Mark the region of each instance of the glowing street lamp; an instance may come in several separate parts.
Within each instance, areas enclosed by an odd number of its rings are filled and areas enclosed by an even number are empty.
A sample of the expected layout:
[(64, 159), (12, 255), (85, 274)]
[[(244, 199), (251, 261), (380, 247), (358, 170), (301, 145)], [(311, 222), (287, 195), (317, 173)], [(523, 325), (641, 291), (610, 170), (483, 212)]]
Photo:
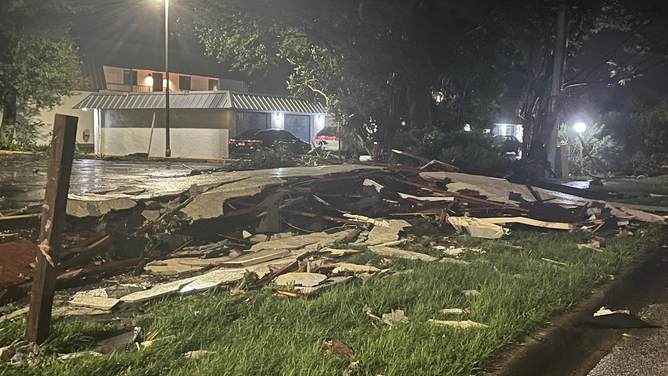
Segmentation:
[(573, 130), (579, 134), (581, 135), (582, 133), (586, 131), (587, 127), (587, 125), (583, 122), (582, 121), (575, 123), (573, 126)]
[(573, 126), (573, 131), (577, 132), (577, 136), (579, 140), (580, 147), (579, 149), (580, 159), (581, 173), (583, 173), (584, 169), (583, 153), (583, 149), (584, 141), (581, 136), (583, 132), (585, 132), (587, 128), (587, 126), (584, 122), (580, 121), (576, 122)]

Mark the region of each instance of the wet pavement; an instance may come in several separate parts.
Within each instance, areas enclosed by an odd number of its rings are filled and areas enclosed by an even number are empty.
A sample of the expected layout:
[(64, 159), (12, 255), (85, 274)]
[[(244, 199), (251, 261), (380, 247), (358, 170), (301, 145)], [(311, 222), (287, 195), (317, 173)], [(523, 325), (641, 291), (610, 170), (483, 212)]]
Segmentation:
[[(108, 161), (89, 159), (74, 160), (72, 171), (70, 194), (78, 194), (92, 192), (102, 192), (116, 189), (123, 186), (130, 187), (136, 184), (161, 181), (161, 180), (189, 175), (193, 168), (203, 170), (218, 167), (217, 164), (196, 162), (136, 161)], [(41, 204), (44, 198), (48, 159), (32, 156), (0, 156), (0, 210), (18, 209), (27, 206)]]
[(611, 353), (607, 355), (589, 372), (588, 376), (634, 376), (638, 375), (649, 376), (663, 376), (668, 375), (668, 303), (649, 305), (639, 317), (650, 323), (663, 326), (663, 328), (653, 329), (633, 329), (616, 345)]

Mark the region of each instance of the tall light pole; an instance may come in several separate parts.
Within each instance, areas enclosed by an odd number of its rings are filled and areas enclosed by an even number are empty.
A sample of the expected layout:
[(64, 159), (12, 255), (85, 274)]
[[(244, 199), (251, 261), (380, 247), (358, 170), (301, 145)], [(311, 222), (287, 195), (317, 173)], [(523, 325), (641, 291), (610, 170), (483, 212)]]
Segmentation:
[(169, 20), (169, 0), (164, 0), (165, 12), (165, 76), (166, 80), (165, 89), (165, 105), (166, 113), (165, 111), (166, 121), (166, 144), (165, 157), (171, 157), (170, 138), (170, 101), (169, 97), (170, 89), (169, 66), (169, 30), (168, 26)]

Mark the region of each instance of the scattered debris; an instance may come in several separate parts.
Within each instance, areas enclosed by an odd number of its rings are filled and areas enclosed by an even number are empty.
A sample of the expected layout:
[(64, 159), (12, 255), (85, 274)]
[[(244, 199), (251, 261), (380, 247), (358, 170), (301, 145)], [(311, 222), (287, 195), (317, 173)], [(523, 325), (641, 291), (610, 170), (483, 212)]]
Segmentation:
[(341, 341), (337, 339), (333, 339), (326, 342), (328, 347), (327, 353), (329, 353), (338, 355), (344, 359), (349, 360), (354, 354), (352, 349), (347, 345)]
[(442, 309), (441, 312), (445, 314), (467, 315), (470, 314), (470, 309), (451, 308), (449, 309)]
[(390, 326), (392, 326), (397, 323), (405, 323), (409, 322), (409, 318), (404, 315), (404, 311), (402, 310), (395, 310), (393, 309), (391, 313), (387, 313), (382, 315), (382, 321), (389, 325)]
[(633, 315), (627, 310), (611, 310), (605, 307), (601, 307), (598, 311), (593, 314), (586, 322), (592, 325), (608, 328), (624, 329), (631, 328), (659, 328), (662, 327), (648, 323), (641, 319)]
[(326, 275), (315, 273), (305, 273), (287, 273), (280, 276), (276, 279), (275, 283), (280, 286), (285, 286), (292, 285), (297, 286), (312, 287), (318, 285), (327, 279)]
[(488, 222), (483, 219), (468, 217), (448, 217), (447, 220), (459, 233), (464, 228), (471, 236), (489, 239), (498, 239), (508, 234), (508, 230), (498, 225)]
[(477, 290), (463, 290), (462, 293), (466, 296), (479, 296), (482, 294)]
[(111, 311), (116, 305), (120, 303), (119, 299), (110, 298), (102, 297), (76, 297), (69, 302), (70, 306), (91, 308), (101, 310)]
[(190, 351), (183, 354), (187, 358), (193, 359), (197, 359), (204, 356), (215, 354), (216, 353), (212, 351), (202, 350), (198, 350), (194, 351)]
[(461, 329), (476, 328), (486, 328), (487, 325), (475, 322), (470, 320), (460, 321), (453, 321), (441, 320), (429, 319), (428, 322), (441, 326), (448, 326)]
[(335, 267), (332, 272), (334, 275), (349, 272), (355, 273), (368, 272), (377, 272), (381, 270), (373, 266), (365, 265), (361, 265), (350, 263), (341, 262), (341, 263), (334, 264)]
[(401, 249), (383, 246), (370, 246), (369, 249), (372, 252), (378, 254), (382, 256), (403, 258), (413, 260), (434, 261), (438, 260), (438, 258), (421, 253), (417, 252), (403, 250)]

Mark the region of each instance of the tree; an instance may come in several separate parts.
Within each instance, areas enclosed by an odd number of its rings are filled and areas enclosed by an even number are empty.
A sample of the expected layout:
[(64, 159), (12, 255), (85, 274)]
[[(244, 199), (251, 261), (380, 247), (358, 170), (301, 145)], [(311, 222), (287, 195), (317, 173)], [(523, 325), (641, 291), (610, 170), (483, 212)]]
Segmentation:
[(17, 112), (30, 108), (35, 109), (49, 108), (58, 104), (64, 96), (70, 95), (80, 82), (78, 52), (73, 42), (68, 36), (66, 28), (50, 24), (49, 19), (53, 19), (53, 12), (58, 9), (56, 3), (45, 1), (28, 3), (21, 0), (4, 1), (0, 6), (0, 19), (3, 26), (0, 30), (0, 103), (3, 113), (3, 119), (0, 125), (0, 140), (4, 143), (11, 142), (13, 135), (13, 128), (17, 120)]
[(382, 2), (362, 0), (294, 1), (231, 0), (223, 2), (210, 2), (199, 15), (196, 24), (196, 32), (210, 54), (251, 75), (260, 75), (270, 66), (287, 64), (294, 70), (287, 83), (294, 94), (306, 98), (322, 100), (342, 123), (352, 128), (375, 130), (374, 138), (388, 139), (401, 127), (424, 127), (436, 124), (444, 128), (467, 122), (484, 123), (495, 110), (495, 101), (504, 90), (498, 76), (498, 54), (489, 52), (496, 50), (499, 40), (493, 33), (478, 28), (479, 13), (470, 13), (471, 4), (479, 5), (486, 2), (390, 0)]
[[(585, 95), (594, 87), (600, 86), (623, 85), (630, 80), (641, 75), (666, 59), (666, 44), (651, 28), (651, 18), (648, 12), (630, 10), (617, 0), (547, 0), (517, 1), (511, 0), (498, 9), (497, 19), (506, 26), (506, 32), (520, 53), (525, 81), (520, 114), (523, 120), (526, 149), (530, 158), (542, 159), (552, 155), (557, 144), (548, 141), (556, 126), (564, 122), (566, 110), (564, 103), (565, 98)], [(559, 4), (565, 4), (566, 36), (566, 48), (563, 58), (563, 69), (563, 84), (559, 83), (557, 97), (551, 96), (550, 90), (552, 85), (557, 45), (556, 37)], [(599, 56), (590, 52), (596, 36), (605, 31), (616, 34), (618, 42)]]

